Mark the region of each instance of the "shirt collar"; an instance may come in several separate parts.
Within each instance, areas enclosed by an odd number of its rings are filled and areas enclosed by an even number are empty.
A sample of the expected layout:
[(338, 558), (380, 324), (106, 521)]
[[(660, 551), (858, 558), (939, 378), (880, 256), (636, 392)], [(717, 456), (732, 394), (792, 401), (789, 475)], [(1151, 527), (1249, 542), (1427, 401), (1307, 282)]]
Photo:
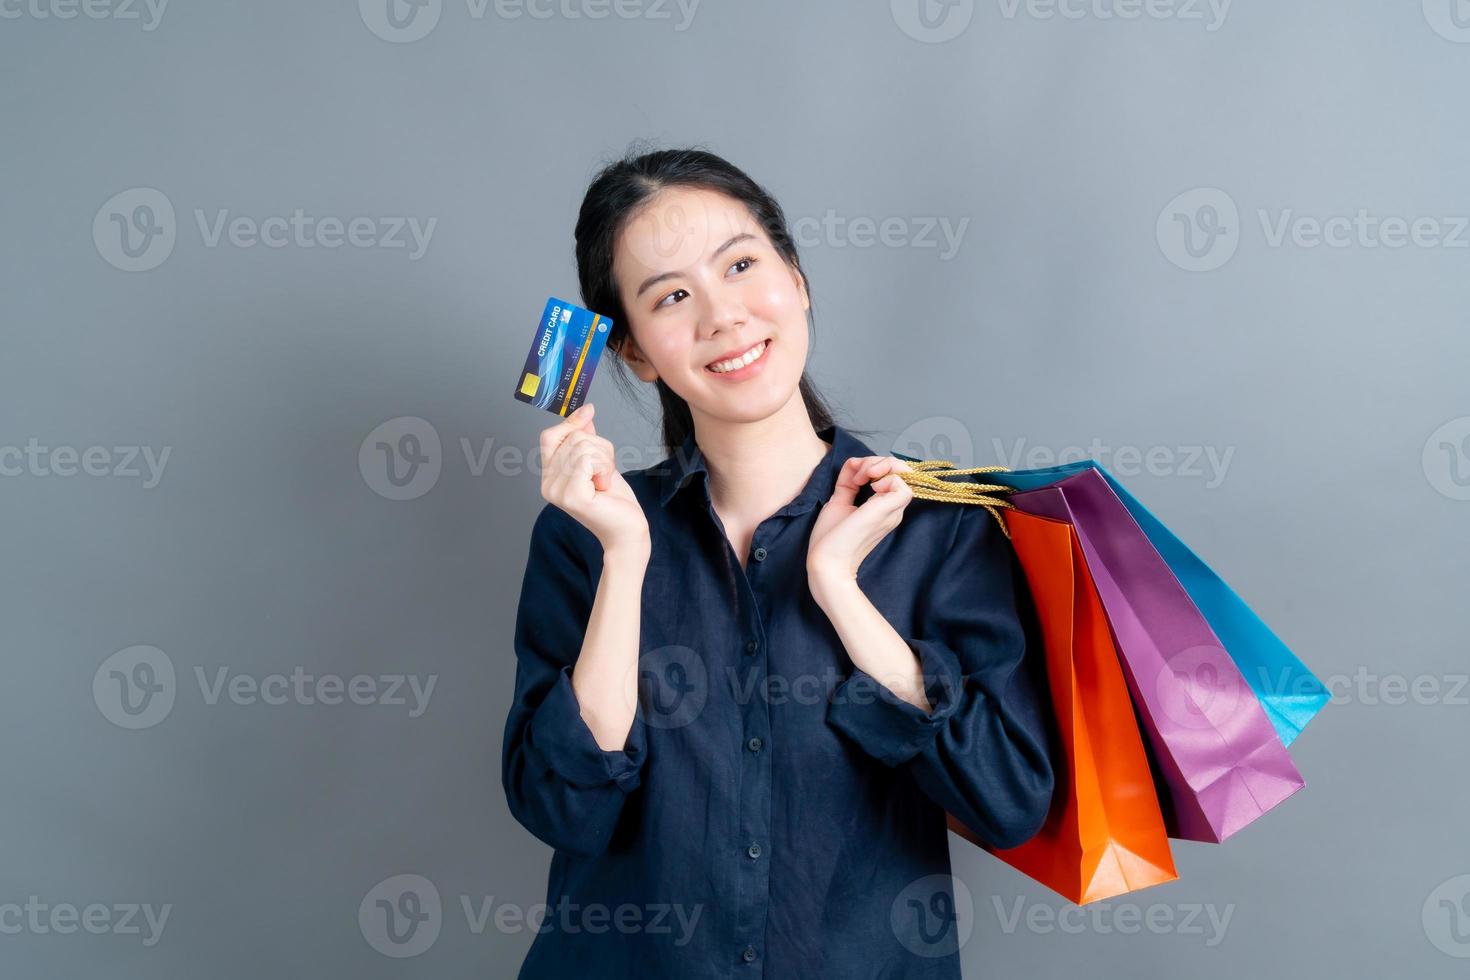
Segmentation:
[[(817, 503), (829, 500), (838, 473), (847, 459), (856, 456), (876, 455), (869, 447), (841, 426), (834, 423), (816, 434), (832, 446), (819, 463), (799, 495), (772, 516), (782, 516), (803, 512)], [(709, 473), (706, 459), (692, 431), (668, 459), (660, 493), (660, 504), (666, 506), (676, 493), (701, 475), (707, 479)]]

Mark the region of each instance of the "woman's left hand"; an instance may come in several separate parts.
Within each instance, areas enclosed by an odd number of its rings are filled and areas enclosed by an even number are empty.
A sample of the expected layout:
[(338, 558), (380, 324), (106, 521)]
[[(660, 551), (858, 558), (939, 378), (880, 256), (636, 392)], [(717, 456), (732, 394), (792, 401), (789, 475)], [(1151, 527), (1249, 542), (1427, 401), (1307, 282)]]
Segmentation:
[[(822, 509), (811, 532), (807, 560), (807, 573), (814, 595), (829, 586), (856, 581), (857, 570), (875, 546), (902, 521), (904, 510), (913, 497), (912, 489), (896, 474), (910, 470), (906, 462), (891, 456), (849, 457), (837, 476), (832, 496)], [(860, 506), (854, 504), (857, 491), (869, 481), (873, 486), (874, 494)]]

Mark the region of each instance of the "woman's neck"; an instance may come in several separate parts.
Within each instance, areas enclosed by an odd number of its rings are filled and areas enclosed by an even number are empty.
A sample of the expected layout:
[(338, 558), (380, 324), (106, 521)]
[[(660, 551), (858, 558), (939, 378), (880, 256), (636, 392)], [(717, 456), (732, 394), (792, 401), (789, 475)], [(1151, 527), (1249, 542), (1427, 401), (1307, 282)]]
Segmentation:
[(711, 500), (724, 521), (755, 525), (797, 497), (832, 446), (816, 433), (799, 390), (783, 408), (767, 418), (752, 422), (728, 422), (707, 418), (696, 420), (696, 439), (709, 469)]

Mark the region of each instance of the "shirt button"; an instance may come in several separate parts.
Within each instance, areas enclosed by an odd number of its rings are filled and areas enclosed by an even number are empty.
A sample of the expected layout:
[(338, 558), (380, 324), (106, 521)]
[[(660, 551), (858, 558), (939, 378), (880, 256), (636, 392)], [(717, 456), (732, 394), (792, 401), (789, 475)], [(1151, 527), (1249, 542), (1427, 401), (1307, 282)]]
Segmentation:
[(752, 859), (758, 858), (761, 853), (761, 846), (757, 843), (752, 843), (748, 848), (747, 852)]
[(745, 652), (748, 654), (754, 654), (759, 646), (754, 639), (747, 641), (745, 648)]
[(760, 737), (752, 737), (748, 740), (747, 745), (748, 749), (753, 752), (758, 752), (764, 743)]
[(748, 945), (742, 952), (742, 957), (746, 963), (753, 962), (756, 957), (756, 949), (752, 946)]
[(753, 551), (753, 556), (756, 561), (764, 561), (768, 553), (764, 547), (758, 547)]

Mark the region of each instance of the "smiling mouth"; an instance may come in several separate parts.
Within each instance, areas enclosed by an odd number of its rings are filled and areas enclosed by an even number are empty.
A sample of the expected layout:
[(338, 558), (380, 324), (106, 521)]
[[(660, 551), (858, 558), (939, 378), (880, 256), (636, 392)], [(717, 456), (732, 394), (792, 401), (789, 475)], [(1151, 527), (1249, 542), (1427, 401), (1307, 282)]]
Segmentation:
[(737, 357), (714, 362), (706, 366), (705, 370), (718, 374), (728, 373), (746, 366), (761, 358), (770, 342), (770, 337), (757, 342)]

